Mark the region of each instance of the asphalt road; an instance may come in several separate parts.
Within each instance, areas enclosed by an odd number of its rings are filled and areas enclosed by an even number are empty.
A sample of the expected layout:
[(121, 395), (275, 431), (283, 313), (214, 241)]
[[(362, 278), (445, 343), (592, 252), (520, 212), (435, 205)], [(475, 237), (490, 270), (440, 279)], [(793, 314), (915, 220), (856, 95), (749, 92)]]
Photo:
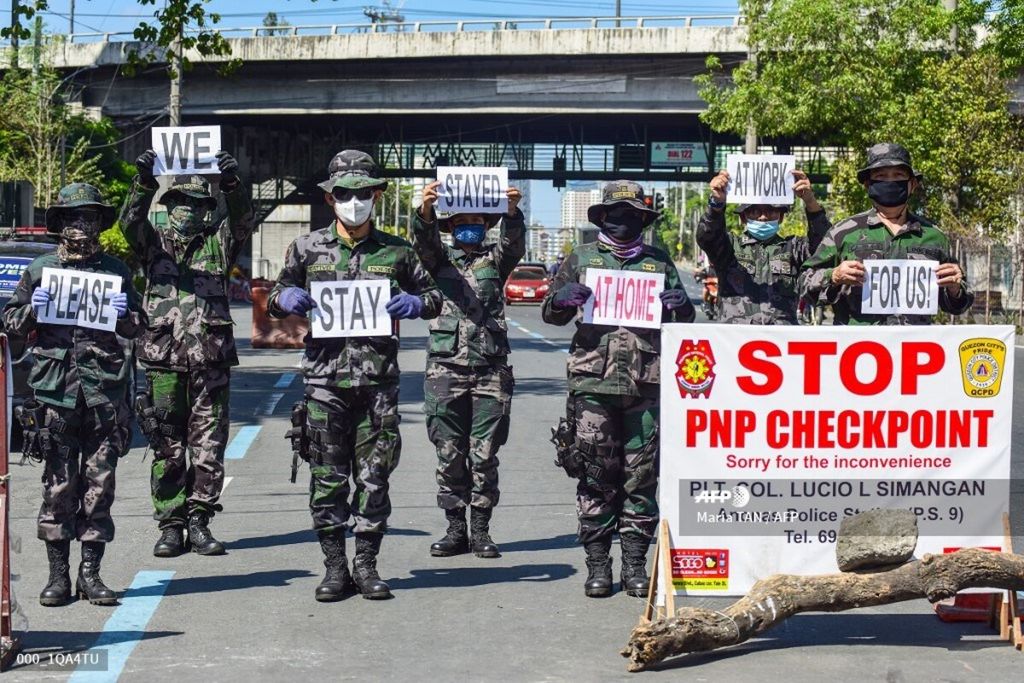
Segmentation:
[[(358, 679), (363, 680), (599, 681), (644, 678), (752, 682), (1021, 680), (1022, 657), (981, 624), (942, 624), (924, 600), (835, 614), (798, 615), (761, 638), (720, 652), (682, 657), (652, 673), (628, 675), (619, 653), (639, 615), (642, 603), (621, 593), (603, 601), (583, 597), (584, 553), (575, 544), (574, 484), (553, 465), (549, 429), (564, 408), (565, 353), (572, 329), (544, 325), (537, 306), (515, 306), (509, 313), (516, 383), (510, 442), (501, 450), (501, 501), (491, 530), (503, 553), (500, 559), (430, 558), (428, 545), (444, 532), (444, 515), (435, 507), (434, 451), (425, 434), (421, 402), (427, 324), (403, 322), (402, 379), (403, 459), (392, 479), (392, 528), (384, 543), (379, 567), (397, 597), (383, 603), (355, 597), (333, 604), (316, 604), (312, 594), (324, 568), (306, 505), (307, 484), (287, 482), (290, 454), (285, 438), (290, 405), (302, 394), (297, 374), (298, 351), (256, 351), (248, 347), (249, 311), (236, 309), (242, 364), (234, 373), (231, 404), (235, 457), (227, 461), (228, 484), (213, 529), (230, 549), (225, 557), (154, 558), (150, 552), (157, 535), (148, 496), (149, 459), (144, 460), (141, 439), (119, 465), (114, 515), (118, 533), (104, 560), (103, 577), (117, 591), (136, 585), (120, 609), (97, 607), (81, 601), (59, 609), (40, 607), (36, 598), (46, 579), (45, 553), (34, 532), (40, 493), (39, 470), (13, 461), (12, 525), (22, 544), (15, 556), (16, 591), (30, 628), (22, 636), (26, 653), (41, 662), (24, 664), (4, 676), (5, 680), (125, 681)], [(49, 664), (50, 654), (106, 652), (105, 672), (91, 674)], [(1024, 472), (1021, 427), (1015, 430), (1014, 472), (1018, 481)], [(730, 599), (687, 598), (680, 603), (722, 608)], [(1017, 394), (1024, 392), (1020, 369), (1014, 381)], [(1024, 363), (1024, 349), (1016, 349), (1016, 362)], [(694, 298), (698, 288), (683, 274)], [(255, 435), (247, 450), (237, 445)]]

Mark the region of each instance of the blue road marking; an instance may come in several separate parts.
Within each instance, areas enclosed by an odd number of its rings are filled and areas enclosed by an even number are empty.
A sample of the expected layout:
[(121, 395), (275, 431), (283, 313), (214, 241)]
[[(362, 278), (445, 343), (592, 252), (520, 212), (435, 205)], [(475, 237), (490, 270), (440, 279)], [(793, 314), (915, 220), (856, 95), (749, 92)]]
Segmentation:
[(297, 375), (297, 373), (291, 372), (286, 372), (288, 373), (283, 373), (276, 383), (275, 382), (274, 388), (288, 388), (292, 383)]
[(102, 631), (89, 652), (107, 650), (107, 671), (76, 670), (68, 679), (69, 683), (113, 683), (119, 678), (130, 655), (145, 635), (147, 624), (155, 612), (175, 572), (171, 571), (142, 571), (137, 573), (133, 582), (122, 598), (121, 604), (108, 619)]
[(225, 459), (240, 459), (245, 457), (246, 453), (258, 435), (261, 429), (261, 425), (248, 425), (242, 427), (228, 445), (225, 454)]

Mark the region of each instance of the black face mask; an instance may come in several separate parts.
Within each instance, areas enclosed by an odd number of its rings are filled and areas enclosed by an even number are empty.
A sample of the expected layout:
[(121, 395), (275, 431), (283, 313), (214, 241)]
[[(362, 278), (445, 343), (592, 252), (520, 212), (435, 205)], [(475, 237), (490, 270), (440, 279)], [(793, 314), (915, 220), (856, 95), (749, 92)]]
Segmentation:
[(628, 211), (624, 212), (606, 215), (601, 231), (616, 241), (625, 243), (635, 241), (642, 233), (644, 226), (644, 217), (639, 211)]
[(870, 199), (879, 205), (885, 207), (898, 207), (906, 204), (909, 197), (909, 180), (902, 181), (875, 181), (870, 183), (867, 190), (868, 195)]

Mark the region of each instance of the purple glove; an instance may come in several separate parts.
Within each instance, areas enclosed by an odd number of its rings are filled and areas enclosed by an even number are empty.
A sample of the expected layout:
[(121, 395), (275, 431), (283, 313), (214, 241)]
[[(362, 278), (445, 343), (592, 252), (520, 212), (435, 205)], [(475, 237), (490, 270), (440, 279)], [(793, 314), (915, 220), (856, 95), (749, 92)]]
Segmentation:
[(556, 292), (553, 298), (553, 306), (556, 308), (573, 308), (583, 306), (593, 293), (591, 288), (579, 283), (568, 283)]
[(684, 306), (689, 302), (689, 298), (685, 291), (681, 289), (668, 289), (661, 292), (659, 296), (664, 307), (670, 310), (676, 309)]
[(118, 292), (113, 295), (111, 301), (112, 306), (117, 312), (117, 317), (122, 318), (128, 313), (128, 298), (126, 293)]
[(390, 299), (386, 305), (386, 311), (393, 319), (405, 319), (418, 318), (422, 312), (423, 304), (419, 297), (405, 292), (401, 292)]
[(38, 287), (33, 290), (31, 297), (31, 305), (37, 315), (53, 300), (47, 288)]
[(282, 290), (278, 296), (277, 302), (280, 309), (289, 314), (303, 316), (309, 311), (316, 306), (315, 301), (305, 289), (297, 287), (287, 287)]

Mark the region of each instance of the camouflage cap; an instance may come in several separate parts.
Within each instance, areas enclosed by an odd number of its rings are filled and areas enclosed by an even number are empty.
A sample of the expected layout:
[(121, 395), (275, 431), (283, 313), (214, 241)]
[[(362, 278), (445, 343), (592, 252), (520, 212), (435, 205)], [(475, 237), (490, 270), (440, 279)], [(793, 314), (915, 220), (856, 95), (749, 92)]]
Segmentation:
[(915, 178), (920, 179), (923, 175), (914, 171), (911, 162), (911, 157), (909, 151), (901, 145), (894, 143), (879, 143), (867, 148), (867, 165), (863, 168), (859, 169), (857, 173), (858, 182), (865, 182), (869, 177), (871, 170), (879, 168), (899, 166), (905, 166)]
[(373, 187), (386, 188), (388, 184), (388, 180), (381, 178), (381, 170), (371, 155), (359, 150), (343, 150), (333, 157), (328, 167), (329, 179), (317, 185), (326, 192), (331, 192), (336, 186), (348, 189), (360, 189)]
[(626, 180), (616, 180), (604, 185), (602, 193), (602, 202), (588, 207), (588, 221), (599, 227), (603, 227), (601, 216), (602, 211), (617, 204), (625, 204), (643, 212), (645, 217), (645, 226), (650, 225), (661, 214), (648, 207), (645, 202), (645, 194), (641, 184)]
[(59, 233), (62, 228), (60, 217), (62, 212), (71, 209), (83, 207), (92, 207), (101, 210), (102, 228), (106, 229), (113, 224), (115, 216), (114, 207), (104, 202), (100, 190), (93, 186), (85, 183), (72, 183), (62, 188), (59, 192), (55, 203), (46, 209), (45, 218), (48, 232)]
[(184, 197), (203, 199), (210, 210), (216, 207), (217, 201), (211, 194), (209, 181), (202, 175), (191, 174), (193, 175), (175, 175), (169, 188), (160, 198), (159, 203), (166, 206), (169, 199), (180, 199)]

